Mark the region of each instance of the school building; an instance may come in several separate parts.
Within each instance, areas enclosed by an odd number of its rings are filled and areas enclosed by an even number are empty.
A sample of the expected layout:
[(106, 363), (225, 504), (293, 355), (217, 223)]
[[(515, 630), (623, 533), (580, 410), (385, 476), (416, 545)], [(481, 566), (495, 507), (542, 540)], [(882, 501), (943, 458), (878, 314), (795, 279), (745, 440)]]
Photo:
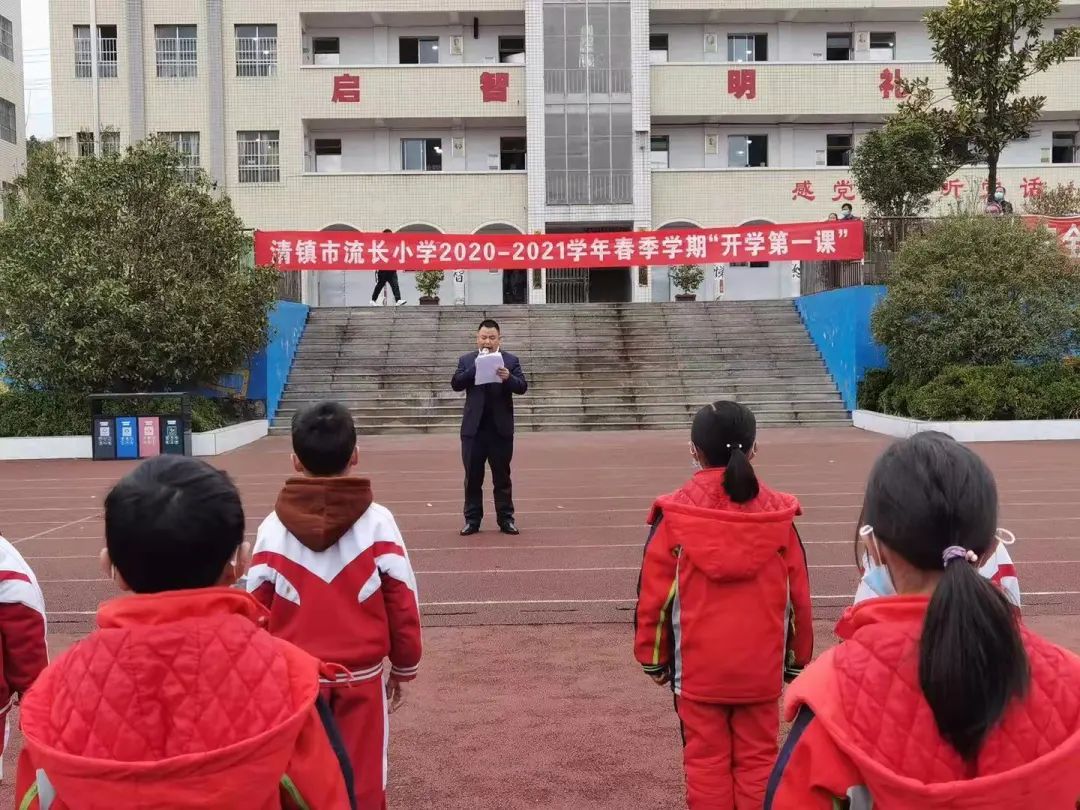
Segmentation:
[[(50, 0), (55, 133), (74, 155), (119, 148), (154, 133), (164, 134), (226, 191), (249, 227), (267, 230), (383, 230), (456, 233), (597, 232), (822, 220), (849, 201), (859, 215), (861, 204), (848, 167), (852, 147), (898, 105), (899, 79), (927, 75), (938, 88), (945, 84), (921, 19), (935, 0), (434, 0), (198, 0)], [(675, 296), (664, 267), (547, 271), (528, 278), (525, 271), (448, 273), (440, 296), (444, 304), (670, 301)], [(1080, 60), (1071, 60), (1029, 81), (1024, 91), (1047, 96), (1044, 115), (1029, 138), (1006, 149), (1000, 178), (1017, 210), (1039, 189), (1078, 178), (1077, 143), (1080, 126)], [(710, 267), (698, 298), (752, 299), (793, 297), (799, 290), (789, 262)], [(303, 276), (303, 300), (318, 306), (360, 305), (370, 299), (371, 273), (311, 272)], [(2, 98), (14, 103), (17, 123), (21, 97), (0, 35), (0, 178), (8, 168)], [(962, 171), (938, 196), (942, 207), (979, 194), (980, 170)], [(1080, 23), (1080, 0), (1067, 0), (1044, 34)], [(18, 0), (0, 0), (0, 14), (18, 21)], [(402, 274), (405, 296), (417, 301), (411, 274)]]
[[(25, 157), (25, 129), (24, 92), (20, 6), (20, 0), (0, 0), (0, 190), (21, 172)], [(3, 214), (3, 201), (0, 193), (0, 218)]]

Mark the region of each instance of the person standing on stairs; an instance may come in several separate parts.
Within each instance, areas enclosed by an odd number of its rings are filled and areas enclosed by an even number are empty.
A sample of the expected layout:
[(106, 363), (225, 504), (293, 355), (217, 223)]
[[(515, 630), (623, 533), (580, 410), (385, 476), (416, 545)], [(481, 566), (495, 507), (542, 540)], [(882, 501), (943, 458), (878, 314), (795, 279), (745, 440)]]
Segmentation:
[(477, 351), (461, 356), (451, 382), (453, 391), (466, 393), (461, 429), (462, 458), (465, 474), (464, 526), (460, 536), (470, 536), (480, 531), (483, 515), (483, 485), (486, 465), (490, 465), (498, 524), (501, 531), (509, 535), (519, 535), (515, 522), (510, 467), (513, 453), (514, 417), (513, 395), (525, 395), (528, 385), (518, 357), (502, 351), (503, 366), (497, 370), (498, 382), (476, 385), (476, 360), (479, 355), (501, 351), (501, 336), (499, 323), (487, 318), (479, 326), (476, 337)]
[[(384, 289), (388, 284), (393, 294), (397, 306), (405, 305), (406, 301), (402, 298), (400, 290), (397, 272), (396, 270), (379, 270), (377, 273), (377, 282), (372, 295), (371, 306), (379, 306), (379, 297), (383, 292)], [(386, 234), (393, 233), (392, 229), (384, 229), (382, 233)]]

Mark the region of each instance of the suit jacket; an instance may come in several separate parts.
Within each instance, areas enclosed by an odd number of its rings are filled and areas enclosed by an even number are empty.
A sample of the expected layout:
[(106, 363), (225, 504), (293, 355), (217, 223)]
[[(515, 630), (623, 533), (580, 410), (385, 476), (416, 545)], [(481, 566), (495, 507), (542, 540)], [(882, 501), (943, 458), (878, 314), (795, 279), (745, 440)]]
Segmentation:
[(504, 364), (511, 376), (501, 384), (475, 385), (475, 362), (479, 352), (475, 351), (464, 355), (459, 359), (457, 369), (450, 384), (454, 391), (466, 391), (466, 397), (461, 428), (461, 438), (470, 438), (477, 435), (485, 406), (490, 407), (492, 418), (497, 434), (505, 439), (514, 435), (514, 413), (513, 396), (526, 394), (528, 383), (517, 357), (507, 352), (502, 352)]

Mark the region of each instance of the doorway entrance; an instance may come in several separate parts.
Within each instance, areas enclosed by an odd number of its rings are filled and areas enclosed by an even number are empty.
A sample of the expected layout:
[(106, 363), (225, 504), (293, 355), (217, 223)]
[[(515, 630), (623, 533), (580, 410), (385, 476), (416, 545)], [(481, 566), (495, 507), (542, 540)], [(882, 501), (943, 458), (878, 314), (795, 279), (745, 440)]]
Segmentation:
[[(545, 299), (548, 303), (565, 304), (590, 303), (626, 303), (632, 300), (632, 275), (630, 267), (612, 268), (577, 268), (549, 269), (546, 274), (546, 292)], [(632, 230), (632, 223), (622, 222), (583, 224), (549, 223), (546, 231), (553, 234), (590, 234), (623, 232)]]
[(523, 269), (502, 270), (503, 304), (522, 305), (527, 303), (528, 290), (527, 286), (528, 280), (528, 271)]

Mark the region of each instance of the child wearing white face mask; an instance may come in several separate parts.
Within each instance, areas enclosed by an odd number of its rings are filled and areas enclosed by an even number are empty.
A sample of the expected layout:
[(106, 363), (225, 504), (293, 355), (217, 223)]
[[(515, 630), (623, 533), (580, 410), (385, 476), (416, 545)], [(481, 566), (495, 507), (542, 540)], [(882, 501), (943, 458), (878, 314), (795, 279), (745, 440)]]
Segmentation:
[[(995, 553), (978, 569), (981, 575), (999, 587), (1017, 610), (1021, 609), (1021, 593), (1015, 567), (1007, 548), (1017, 540), (1011, 531), (999, 528), (996, 536), (998, 541)], [(896, 593), (886, 569), (875, 561), (864, 549), (858, 556), (858, 565), (862, 573), (854, 600), (855, 604), (877, 597), (892, 596)], [(863, 544), (867, 538), (864, 534), (866, 526), (860, 532), (859, 545)]]

